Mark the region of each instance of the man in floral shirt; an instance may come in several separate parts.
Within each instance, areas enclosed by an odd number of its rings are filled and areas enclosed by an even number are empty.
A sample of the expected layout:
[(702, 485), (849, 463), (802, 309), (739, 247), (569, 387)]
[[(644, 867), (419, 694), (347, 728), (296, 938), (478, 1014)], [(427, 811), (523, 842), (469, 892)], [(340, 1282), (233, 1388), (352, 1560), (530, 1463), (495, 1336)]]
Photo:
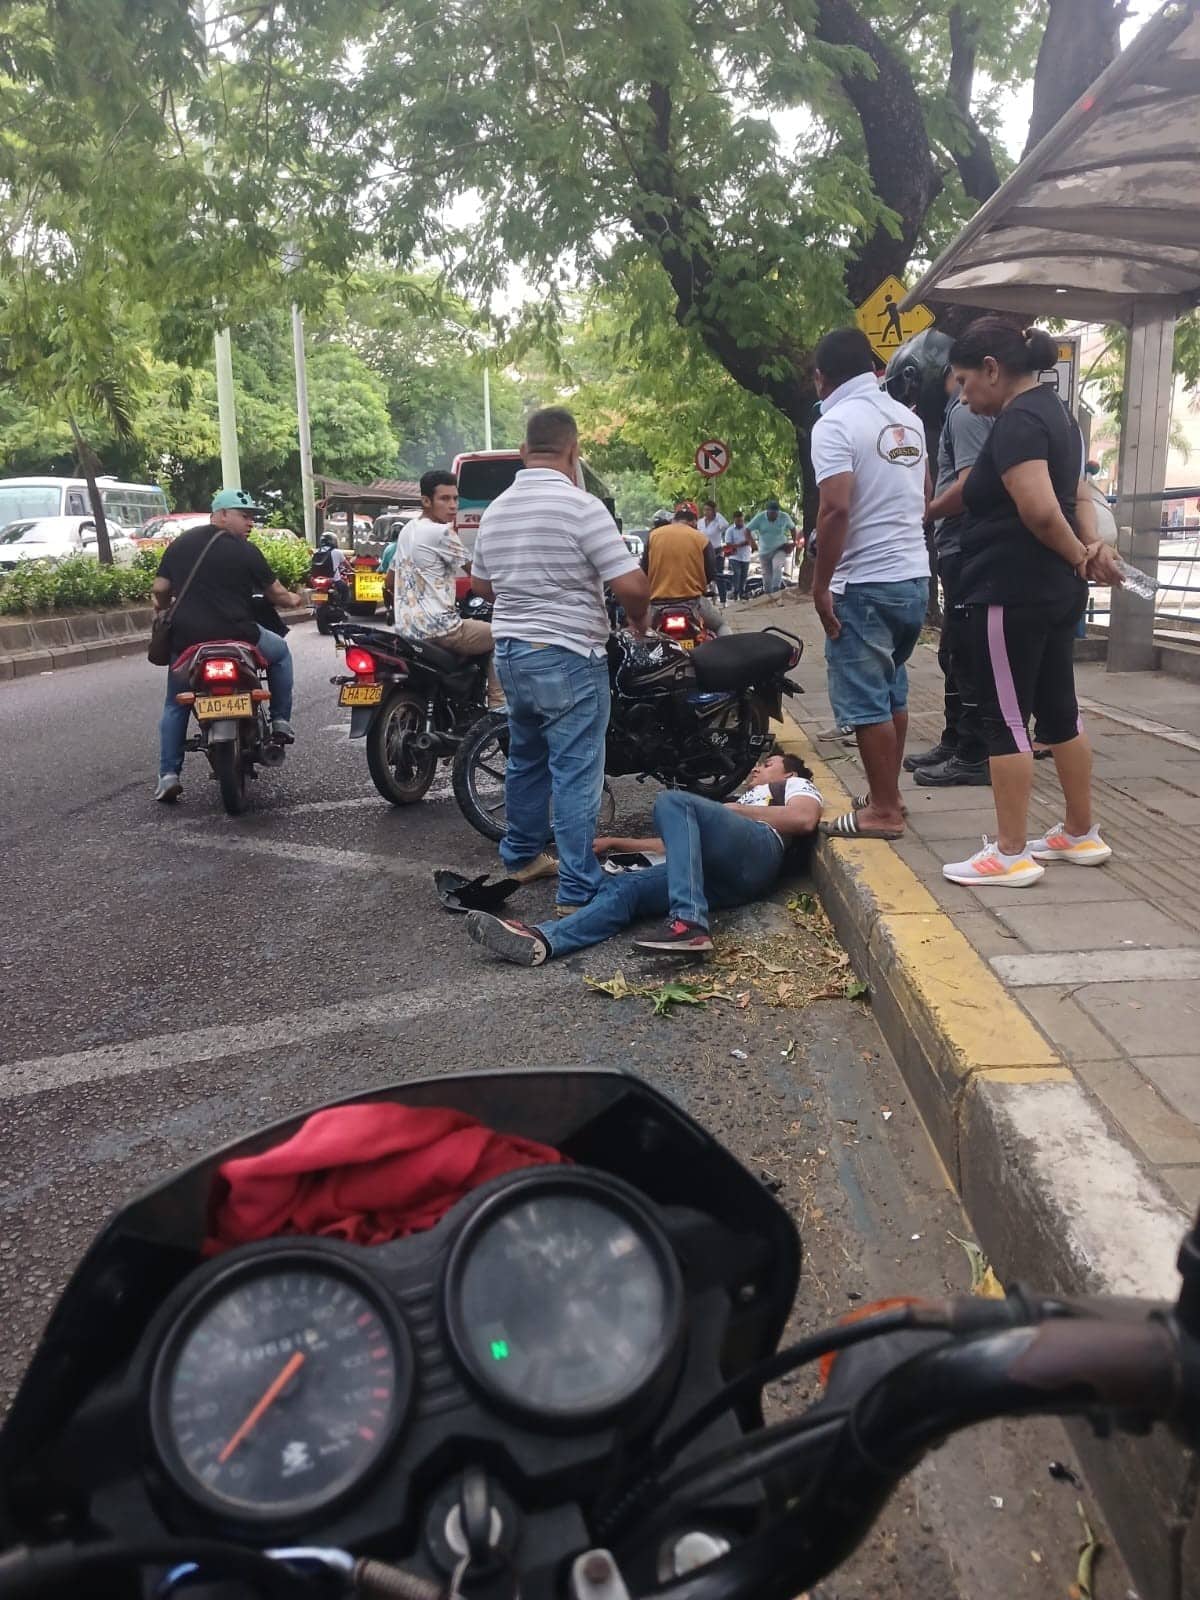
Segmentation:
[[(408, 523), (399, 536), (395, 556), (395, 625), (408, 638), (432, 643), (464, 657), (491, 655), (495, 643), (489, 623), (460, 618), (455, 605), (455, 582), (459, 573), (469, 569), (468, 556), (453, 527), (458, 505), (457, 483), (451, 472), (431, 469), (420, 478), (422, 515)], [(493, 708), (503, 707), (504, 696), (493, 661), (488, 662), (488, 704)]]

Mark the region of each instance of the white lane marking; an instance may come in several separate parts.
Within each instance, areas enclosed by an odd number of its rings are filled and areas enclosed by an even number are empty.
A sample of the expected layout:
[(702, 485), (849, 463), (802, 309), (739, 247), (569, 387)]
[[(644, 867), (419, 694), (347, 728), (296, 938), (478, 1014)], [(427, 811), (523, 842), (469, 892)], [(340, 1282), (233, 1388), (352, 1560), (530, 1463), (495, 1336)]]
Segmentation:
[(369, 852), (262, 839), (220, 837), (212, 834), (185, 834), (181, 832), (173, 842), (191, 847), (281, 858), (297, 866), (312, 865), (351, 871), (368, 871), (378, 875), (388, 875), (431, 882), (434, 863), (380, 855)]
[[(95, 1048), (0, 1065), (0, 1101), (79, 1084), (280, 1049), (335, 1035), (408, 1022), (443, 1011), (452, 1002), (445, 982), (405, 994), (395, 994), (309, 1008), (247, 1024), (221, 1026), (140, 1038)], [(528, 999), (532, 982), (539, 989), (578, 984), (577, 974), (555, 966), (533, 975), (523, 969), (481, 963), (467, 981), (471, 1006), (512, 998)]]

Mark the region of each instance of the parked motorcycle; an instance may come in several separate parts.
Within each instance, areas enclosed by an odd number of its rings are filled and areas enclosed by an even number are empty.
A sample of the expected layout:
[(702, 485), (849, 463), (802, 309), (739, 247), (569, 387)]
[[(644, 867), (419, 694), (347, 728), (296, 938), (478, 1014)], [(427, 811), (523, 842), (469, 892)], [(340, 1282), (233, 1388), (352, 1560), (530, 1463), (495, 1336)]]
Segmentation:
[[(464, 658), (430, 642), (413, 640), (388, 623), (343, 623), (332, 628), (345, 655), (346, 673), (330, 679), (339, 689), (339, 705), (351, 709), (350, 739), (365, 739), (368, 769), (379, 794), (395, 806), (419, 802), (433, 782), (439, 761), (453, 756), (467, 732), (487, 711), (487, 657)], [(491, 605), (482, 597), (465, 593), (456, 603), (461, 615), (490, 621)]]
[[(788, 1600), (830, 1575), (864, 1539), (897, 1484), (950, 1434), (995, 1417), (1084, 1416), (1100, 1436), (1166, 1424), (1185, 1447), (1200, 1446), (1200, 1222), (1183, 1241), (1178, 1301), (1076, 1300), (1014, 1288), (1002, 1299), (889, 1300), (778, 1350), (800, 1275), (800, 1239), (785, 1207), (676, 1103), (620, 1071), (525, 1069), (406, 1082), (257, 1132), (177, 1173), (120, 1209), (93, 1243), (56, 1305), (0, 1433), (0, 1587), (7, 1600), (235, 1600), (333, 1597), (512, 1600)], [(824, 1391), (804, 1411), (764, 1427), (762, 1387), (820, 1359)], [(421, 1147), (447, 1156), (367, 1206), (361, 1196)], [(289, 1140), (308, 1157), (278, 1162), (253, 1185), (253, 1159)]]
[(188, 678), (188, 689), (175, 697), (180, 704), (189, 706), (200, 730), (187, 741), (186, 749), (205, 753), (218, 784), (225, 812), (235, 816), (245, 810), (247, 781), (257, 777), (257, 766), (279, 766), (285, 759), (285, 745), (272, 737), (268, 711), (270, 696), (266, 681), (267, 662), (254, 646), (240, 641), (214, 641), (194, 645), (180, 655), (171, 670)]
[(312, 594), (318, 633), (330, 635), (334, 627), (349, 616), (374, 617), (385, 598), (385, 577), (378, 569), (378, 558), (371, 556), (356, 556), (344, 559), (339, 574), (331, 549), (323, 546), (314, 551), (308, 581)]
[[(730, 794), (774, 744), (769, 721), (782, 718), (782, 697), (803, 691), (786, 676), (801, 660), (803, 642), (780, 628), (716, 638), (688, 651), (668, 639), (639, 640), (627, 632), (613, 633), (607, 641), (612, 707), (606, 742), (606, 776), (636, 775), (719, 800)], [(500, 840), (505, 828), (504, 776), (507, 764), (508, 734), (506, 718), (490, 713), (475, 724), (459, 746), (454, 759), (453, 786), (456, 799), (469, 823), (488, 839)]]

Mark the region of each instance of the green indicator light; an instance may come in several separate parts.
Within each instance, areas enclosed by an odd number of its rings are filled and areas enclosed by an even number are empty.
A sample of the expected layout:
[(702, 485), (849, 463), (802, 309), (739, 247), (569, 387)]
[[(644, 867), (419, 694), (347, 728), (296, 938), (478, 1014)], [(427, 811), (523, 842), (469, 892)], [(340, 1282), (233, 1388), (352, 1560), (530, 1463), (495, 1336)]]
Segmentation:
[(509, 1356), (509, 1347), (507, 1341), (503, 1340), (492, 1340), (490, 1346), (490, 1351), (492, 1359), (497, 1362), (506, 1360)]

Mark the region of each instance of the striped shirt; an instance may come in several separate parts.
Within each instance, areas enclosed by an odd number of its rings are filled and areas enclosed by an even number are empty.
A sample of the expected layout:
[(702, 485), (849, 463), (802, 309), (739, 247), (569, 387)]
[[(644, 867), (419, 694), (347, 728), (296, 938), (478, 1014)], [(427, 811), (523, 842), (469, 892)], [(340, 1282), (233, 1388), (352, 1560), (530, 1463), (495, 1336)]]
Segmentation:
[(610, 629), (602, 591), (605, 583), (637, 570), (638, 564), (628, 551), (603, 503), (554, 469), (526, 467), (483, 513), (473, 557), (472, 576), (492, 584), (496, 595), (491, 627), (495, 638), (558, 646), (586, 657), (605, 648)]

